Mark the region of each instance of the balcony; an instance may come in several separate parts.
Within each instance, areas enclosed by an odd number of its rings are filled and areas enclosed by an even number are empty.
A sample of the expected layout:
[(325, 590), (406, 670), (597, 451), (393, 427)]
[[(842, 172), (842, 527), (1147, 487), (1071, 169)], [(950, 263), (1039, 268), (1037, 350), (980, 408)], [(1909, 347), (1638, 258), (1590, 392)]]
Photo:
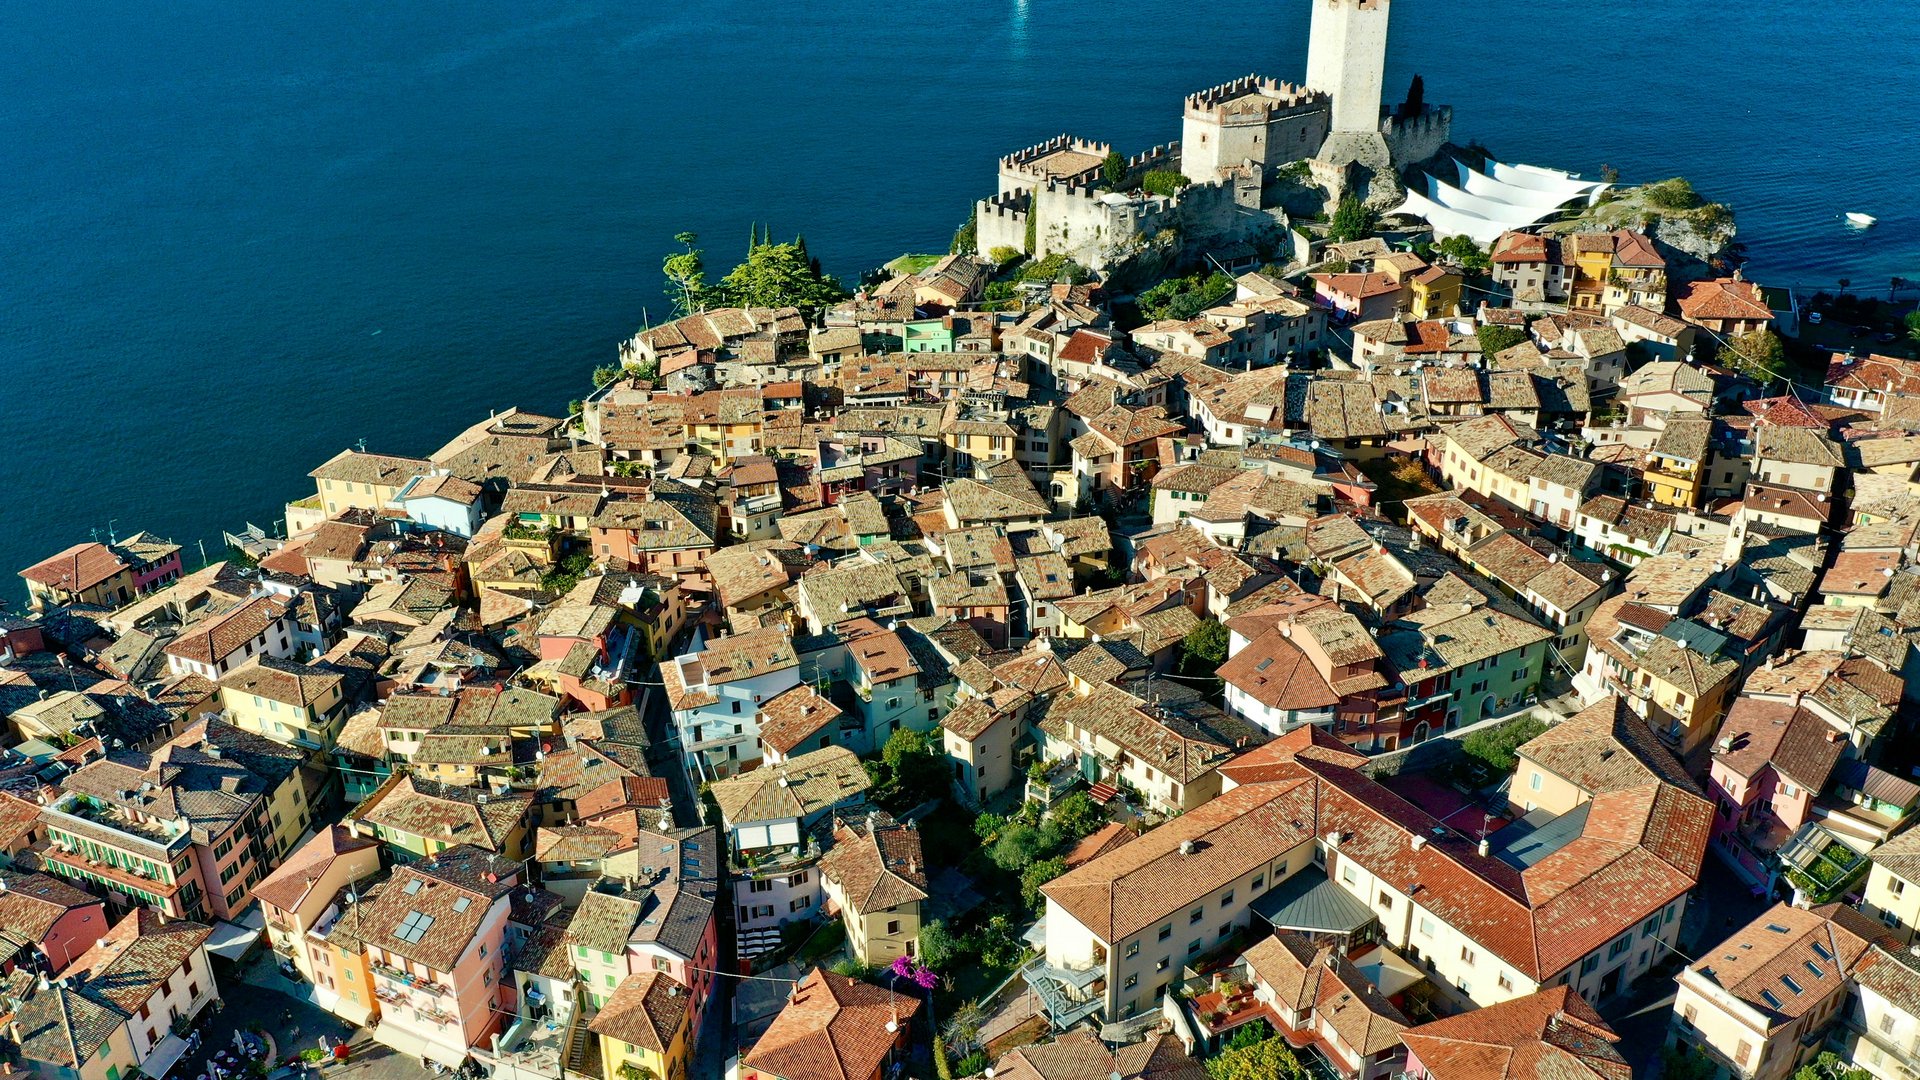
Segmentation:
[(410, 989), (426, 993), (435, 997), (443, 996), (451, 993), (450, 989), (427, 978), (416, 976), (402, 969), (386, 964), (376, 962), (369, 965), (374, 973), (405, 986)]
[(1020, 975), (1041, 998), (1055, 1030), (1066, 1030), (1104, 1008), (1103, 995), (1094, 993), (1092, 988), (1103, 980), (1105, 973), (1102, 967), (1079, 969), (1060, 968), (1050, 965), (1041, 955), (1021, 968)]

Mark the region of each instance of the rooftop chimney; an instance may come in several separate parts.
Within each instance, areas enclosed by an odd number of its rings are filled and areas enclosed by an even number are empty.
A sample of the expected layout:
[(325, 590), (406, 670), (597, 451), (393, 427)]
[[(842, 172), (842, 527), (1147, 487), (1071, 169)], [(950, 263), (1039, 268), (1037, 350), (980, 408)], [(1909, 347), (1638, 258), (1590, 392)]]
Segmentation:
[(1479, 841), (1477, 847), (1477, 851), (1480, 856), (1485, 857), (1489, 855), (1490, 851), (1490, 842), (1484, 835)]

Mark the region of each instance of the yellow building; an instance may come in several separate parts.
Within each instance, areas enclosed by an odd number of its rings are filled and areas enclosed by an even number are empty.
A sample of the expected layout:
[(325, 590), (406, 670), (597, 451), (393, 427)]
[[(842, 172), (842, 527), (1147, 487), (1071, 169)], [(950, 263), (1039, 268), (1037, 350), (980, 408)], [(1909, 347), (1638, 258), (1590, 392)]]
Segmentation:
[(588, 1025), (590, 1031), (599, 1037), (604, 1073), (611, 1080), (685, 1080), (689, 1046), (688, 1017), (689, 994), (687, 988), (661, 971), (644, 971), (627, 977)]
[(1417, 320), (1439, 319), (1453, 316), (1459, 311), (1462, 295), (1462, 277), (1436, 266), (1430, 266), (1408, 279), (1411, 316)]
[(366, 935), (375, 929), (367, 925), (367, 904), (385, 885), (378, 885), (357, 894), (357, 902), (342, 905), (337, 902), (331, 914), (323, 913), (319, 922), (306, 931), (305, 940), (309, 969), (314, 972), (313, 989), (315, 1003), (355, 1025), (373, 1026), (381, 1015), (380, 1001), (373, 993), (374, 982), (367, 951), (364, 945)]
[(1904, 942), (1911, 943), (1920, 927), (1920, 830), (1910, 829), (1897, 835), (1871, 852), (1872, 865), (1867, 879), (1862, 908), (1869, 915), (1877, 919)]
[(928, 899), (924, 859), (917, 828), (896, 823), (882, 811), (870, 811), (865, 817), (839, 822), (834, 832), (835, 844), (820, 861), (823, 887), (832, 904), (838, 907), (854, 955), (863, 963), (877, 968), (899, 957), (916, 955), (922, 901)]
[(229, 722), (242, 729), (283, 743), (318, 752), (331, 749), (345, 718), (345, 677), (332, 667), (306, 665), (262, 656), (224, 675), (219, 681), (221, 708)]
[(345, 450), (308, 474), (316, 480), (316, 490), (326, 517), (331, 518), (344, 509), (355, 508), (380, 512), (413, 477), (431, 472), (432, 464), (425, 460)]
[(1643, 474), (1649, 499), (1657, 505), (1682, 508), (1698, 508), (1711, 449), (1712, 421), (1704, 418), (1669, 418), (1647, 456)]

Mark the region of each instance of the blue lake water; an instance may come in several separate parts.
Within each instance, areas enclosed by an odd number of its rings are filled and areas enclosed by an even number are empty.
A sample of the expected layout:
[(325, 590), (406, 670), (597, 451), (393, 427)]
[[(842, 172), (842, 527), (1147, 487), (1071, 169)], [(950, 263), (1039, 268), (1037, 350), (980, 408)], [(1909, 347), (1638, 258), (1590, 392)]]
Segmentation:
[[(1297, 79), (1304, 67), (1307, 0), (1231, 6), (1124, 0), (666, 2), (244, 4), (185, 2), (0, 5), (0, 282), (0, 407), (12, 434), (0, 464), (0, 596), (20, 596), (12, 570), (99, 530), (148, 528), (193, 546), (312, 490), (305, 471), (349, 444), (423, 454), (494, 407), (562, 408), (645, 315), (663, 312), (657, 267), (676, 230), (698, 231), (715, 265), (737, 258), (755, 221), (805, 237), (830, 269), (849, 276), (905, 250), (941, 250), (973, 199), (991, 190), (996, 156), (1065, 130), (1134, 150), (1178, 137), (1181, 95), (1250, 71)], [(1430, 100), (1456, 106), (1455, 140), (1481, 139), (1503, 157), (1594, 173), (1608, 162), (1633, 181), (1682, 174), (1735, 209), (1759, 279), (1882, 287), (1891, 274), (1920, 277), (1920, 21), (1883, 2), (1697, 4), (1486, 0), (1470, 5), (1400, 0), (1390, 58), (1389, 95), (1422, 72)], [(1860, 233), (1839, 225), (1845, 209), (1878, 214), (1879, 227)]]

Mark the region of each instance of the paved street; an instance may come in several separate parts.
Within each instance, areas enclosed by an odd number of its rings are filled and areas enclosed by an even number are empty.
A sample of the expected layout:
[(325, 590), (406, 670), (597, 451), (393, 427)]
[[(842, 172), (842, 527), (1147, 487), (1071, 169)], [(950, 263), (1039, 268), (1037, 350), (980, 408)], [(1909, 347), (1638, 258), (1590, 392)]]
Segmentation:
[(429, 1080), (434, 1076), (418, 1059), (398, 1053), (374, 1040), (367, 1029), (355, 1028), (290, 992), (298, 987), (281, 976), (269, 954), (256, 954), (240, 976), (243, 981), (222, 982), (225, 1008), (211, 1018), (200, 1055), (189, 1055), (170, 1074), (177, 1080), (191, 1080), (206, 1070), (201, 1059), (209, 1048), (231, 1045), (234, 1032), (257, 1026), (267, 1031), (277, 1043), (277, 1059), (283, 1060), (306, 1048), (316, 1048), (322, 1034), (332, 1042), (346, 1041), (351, 1049), (348, 1062), (308, 1073), (317, 1080)]

